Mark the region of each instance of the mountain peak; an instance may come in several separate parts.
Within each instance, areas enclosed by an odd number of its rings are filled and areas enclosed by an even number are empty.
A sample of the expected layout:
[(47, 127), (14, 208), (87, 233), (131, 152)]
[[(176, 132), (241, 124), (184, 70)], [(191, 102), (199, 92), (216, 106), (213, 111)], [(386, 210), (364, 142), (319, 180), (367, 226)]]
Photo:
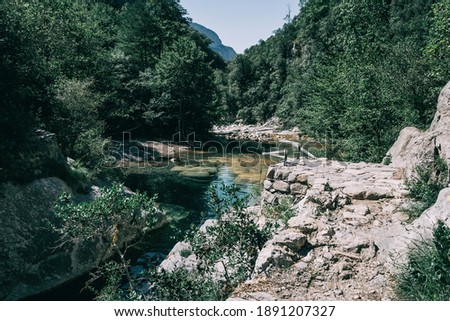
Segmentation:
[(204, 26), (197, 23), (192, 22), (191, 27), (204, 35), (211, 40), (211, 44), (209, 45), (210, 49), (218, 53), (225, 61), (229, 61), (233, 59), (237, 54), (233, 48), (228, 46), (225, 46), (216, 32)]

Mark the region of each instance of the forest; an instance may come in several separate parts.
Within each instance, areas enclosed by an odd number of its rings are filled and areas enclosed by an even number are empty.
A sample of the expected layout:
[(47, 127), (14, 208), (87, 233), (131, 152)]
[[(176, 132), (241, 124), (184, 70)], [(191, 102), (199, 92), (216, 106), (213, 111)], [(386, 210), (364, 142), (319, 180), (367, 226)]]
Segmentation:
[(65, 155), (81, 161), (91, 169), (99, 165), (105, 140), (130, 130), (138, 137), (170, 137), (178, 131), (184, 136), (194, 131), (200, 137), (205, 136), (213, 124), (242, 120), (247, 123), (261, 123), (277, 115), (287, 127), (299, 127), (303, 133), (320, 141), (331, 141), (340, 148), (338, 155), (327, 155), (348, 160), (379, 162), (404, 126), (414, 126), (422, 128), (428, 125), (434, 113), (437, 93), (450, 77), (450, 2), (446, 0), (413, 0), (354, 1), (324, 0), (300, 1), (301, 12), (278, 30), (267, 41), (262, 40), (227, 65), (219, 56), (208, 48), (208, 40), (190, 27), (186, 10), (175, 0), (149, 0), (127, 1), (100, 0), (88, 1), (44, 0), (40, 1), (1, 1), (0, 6), (0, 126), (1, 180), (23, 180), (18, 170), (33, 152), (35, 130), (42, 129), (54, 133)]
[(262, 41), (232, 61), (222, 84), (227, 110), (231, 115), (252, 123), (263, 122), (276, 114), (288, 128), (296, 126), (306, 134), (319, 140), (328, 140), (339, 146), (340, 157), (347, 160), (380, 162), (400, 131), (405, 126), (427, 127), (433, 117), (439, 92), (450, 78), (450, 2), (446, 0), (420, 0), (406, 1), (398, 0), (364, 1), (313, 0), (300, 2), (301, 12), (266, 41)]
[(3, 156), (0, 163), (2, 180), (22, 181), (32, 179), (32, 174), (22, 172), (35, 149), (34, 138), (36, 129), (42, 129), (56, 134), (57, 140), (64, 154), (82, 162), (91, 169), (98, 167), (102, 157), (102, 147), (107, 139), (120, 135), (124, 131), (133, 131), (134, 135), (144, 137), (171, 137), (175, 132), (186, 133), (195, 132), (201, 135), (207, 133), (217, 113), (218, 92), (215, 85), (215, 73), (225, 69), (225, 63), (220, 57), (209, 49), (207, 39), (190, 27), (186, 12), (176, 0), (146, 0), (125, 4), (114, 1), (88, 1), (45, 0), (41, 1), (1, 1), (0, 9), (0, 152)]

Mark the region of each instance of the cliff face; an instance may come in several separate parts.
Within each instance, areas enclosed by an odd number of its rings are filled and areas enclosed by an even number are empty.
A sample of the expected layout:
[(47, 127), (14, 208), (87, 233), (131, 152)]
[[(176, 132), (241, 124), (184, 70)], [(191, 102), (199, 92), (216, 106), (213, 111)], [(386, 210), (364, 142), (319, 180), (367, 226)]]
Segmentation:
[[(0, 183), (0, 300), (15, 300), (46, 291), (84, 274), (112, 255), (111, 244), (106, 243), (101, 236), (88, 242), (73, 244), (67, 244), (61, 246), (58, 235), (50, 227), (51, 223), (58, 225), (53, 209), (56, 202), (62, 192), (69, 193), (77, 199), (85, 201), (93, 201), (98, 195), (98, 188), (94, 186), (86, 187), (91, 192), (85, 195), (78, 194), (70, 187), (79, 185), (72, 180), (70, 186), (62, 179), (55, 177), (43, 177), (26, 184)], [(42, 152), (29, 161), (34, 163), (33, 168), (40, 169), (42, 164), (54, 163), (69, 168), (52, 135), (45, 135), (35, 143), (40, 145), (35, 147)], [(118, 244), (133, 240), (136, 236), (124, 226), (125, 234), (118, 240)], [(156, 229), (166, 222), (162, 213), (157, 213)], [(43, 172), (35, 175), (43, 176)]]
[(416, 128), (409, 127), (402, 130), (397, 140), (387, 154), (391, 159), (392, 163), (391, 165), (395, 167), (404, 168), (404, 173), (405, 177), (410, 177), (417, 166), (422, 165), (427, 165), (437, 158), (441, 158), (448, 164), (450, 164), (450, 81), (440, 93), (437, 111), (431, 124), (428, 130), (423, 132)]

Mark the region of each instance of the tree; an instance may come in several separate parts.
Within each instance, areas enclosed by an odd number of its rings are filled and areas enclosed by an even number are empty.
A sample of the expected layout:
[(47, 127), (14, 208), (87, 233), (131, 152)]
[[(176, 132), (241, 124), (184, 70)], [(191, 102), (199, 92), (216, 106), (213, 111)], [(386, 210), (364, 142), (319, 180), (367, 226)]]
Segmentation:
[(61, 235), (59, 247), (68, 244), (84, 244), (88, 241), (93, 240), (102, 244), (106, 247), (103, 260), (110, 254), (115, 252), (119, 257), (119, 264), (115, 266), (122, 274), (126, 275), (132, 291), (134, 283), (128, 271), (128, 263), (125, 256), (128, 242), (135, 239), (140, 235), (154, 228), (157, 222), (157, 209), (154, 198), (150, 198), (144, 194), (136, 193), (126, 193), (122, 185), (115, 183), (112, 187), (100, 189), (99, 196), (93, 201), (74, 204), (69, 194), (62, 194), (54, 209), (59, 224), (53, 224), (51, 228)]
[(102, 141), (101, 137), (104, 129), (104, 123), (100, 120), (98, 111), (102, 101), (100, 95), (92, 91), (92, 81), (84, 80), (61, 79), (55, 86), (55, 101), (53, 104), (53, 116), (51, 124), (52, 130), (57, 133), (58, 142), (62, 145), (64, 153), (73, 157), (81, 161), (92, 168), (99, 164), (102, 160)]
[(121, 25), (119, 33), (119, 47), (128, 55), (133, 59), (139, 70), (143, 71), (147, 68), (155, 66), (165, 48), (171, 45), (173, 41), (186, 32), (188, 25), (187, 20), (183, 17), (186, 13), (177, 0), (138, 0), (125, 6), (121, 15)]
[(153, 91), (154, 97), (144, 115), (150, 124), (155, 125), (155, 120), (163, 122), (169, 128), (177, 128), (183, 138), (192, 131), (198, 134), (205, 134), (209, 129), (211, 122), (211, 116), (214, 110), (214, 97), (215, 87), (213, 70), (205, 60), (206, 55), (197, 46), (192, 40), (182, 37), (172, 47), (165, 50), (155, 68), (154, 75), (148, 70), (141, 74), (142, 84), (147, 85)]

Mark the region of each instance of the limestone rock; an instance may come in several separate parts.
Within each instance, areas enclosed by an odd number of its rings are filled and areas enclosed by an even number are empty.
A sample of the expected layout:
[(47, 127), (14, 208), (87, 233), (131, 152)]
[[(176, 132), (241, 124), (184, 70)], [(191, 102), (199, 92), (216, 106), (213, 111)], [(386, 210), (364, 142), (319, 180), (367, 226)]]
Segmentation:
[(281, 181), (275, 181), (274, 185), (273, 183), (273, 188), (277, 191), (283, 193), (289, 193), (290, 189), (290, 185), (288, 183)]
[(275, 244), (269, 241), (265, 245), (258, 255), (255, 265), (254, 272), (258, 274), (265, 272), (269, 272), (271, 268), (278, 267), (286, 267), (291, 266), (294, 262), (293, 258), (293, 254), (286, 248)]
[(302, 248), (306, 242), (306, 236), (302, 233), (295, 229), (287, 229), (280, 232), (272, 238), (273, 242), (274, 243), (283, 246), (285, 246), (293, 250), (298, 250)]
[(283, 169), (280, 169), (276, 170), (274, 178), (277, 180), (287, 180), (291, 172), (289, 170)]
[(388, 198), (392, 198), (394, 197), (391, 189), (387, 187), (374, 186), (370, 186), (366, 191), (365, 195), (365, 199), (370, 200), (378, 200)]
[(291, 194), (295, 196), (302, 196), (306, 195), (306, 193), (308, 189), (308, 187), (304, 185), (297, 183), (290, 185)]
[(366, 206), (368, 205), (361, 204), (357, 204), (359, 205), (350, 205), (345, 207), (345, 209), (357, 215), (361, 216), (365, 216), (369, 214), (370, 214), (370, 209)]
[(417, 166), (431, 162), (437, 156), (442, 157), (449, 165), (450, 161), (450, 81), (442, 90), (439, 97), (437, 111), (431, 124), (428, 130), (423, 132), (415, 128), (406, 128), (402, 130), (397, 140), (387, 154), (391, 159), (391, 166), (405, 169), (404, 173), (406, 177), (410, 177)]
[(183, 268), (189, 271), (194, 271), (197, 267), (198, 262), (195, 255), (191, 253), (191, 247), (188, 243), (182, 242), (178, 242), (167, 256), (165, 260), (161, 263), (159, 267), (167, 272), (171, 272), (179, 268)]
[(305, 234), (310, 234), (318, 230), (318, 226), (315, 219), (314, 219), (310, 217), (299, 216), (295, 216), (288, 221), (288, 225), (290, 228), (294, 228)]
[(264, 292), (248, 292), (250, 293), (245, 293), (240, 296), (234, 296), (234, 295), (227, 299), (227, 301), (275, 301), (275, 299), (271, 294)]
[(263, 201), (269, 204), (274, 204), (275, 200), (276, 200), (276, 196), (272, 193), (268, 191), (263, 191), (261, 195)]
[(264, 189), (266, 190), (270, 190), (272, 188), (273, 184), (270, 180), (265, 180), (264, 183)]

